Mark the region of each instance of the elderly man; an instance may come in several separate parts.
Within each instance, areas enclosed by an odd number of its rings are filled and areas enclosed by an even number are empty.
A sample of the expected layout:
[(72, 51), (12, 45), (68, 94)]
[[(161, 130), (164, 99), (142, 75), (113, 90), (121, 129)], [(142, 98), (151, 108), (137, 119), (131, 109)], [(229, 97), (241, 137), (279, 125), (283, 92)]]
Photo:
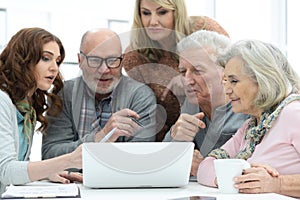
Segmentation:
[[(49, 126), (43, 139), (42, 148), (42, 158), (46, 159), (68, 153), (76, 149), (76, 147), (85, 142), (122, 142), (155, 141), (155, 121), (156, 99), (151, 89), (146, 86), (127, 77), (122, 75), (121, 71), (122, 51), (120, 39), (117, 34), (107, 29), (90, 30), (83, 35), (78, 56), (79, 66), (82, 72), (82, 76), (76, 78), (65, 82), (63, 93), (61, 95), (64, 103), (62, 113), (57, 117), (50, 117)], [(110, 131), (115, 131), (110, 137), (105, 137)]]
[(213, 149), (219, 147), (227, 141), (236, 131), (249, 116), (242, 114), (236, 114), (232, 112), (231, 105), (225, 98), (225, 93), (222, 84), (223, 67), (216, 65), (217, 56), (222, 53), (224, 49), (230, 45), (230, 39), (215, 32), (201, 30), (193, 33), (178, 43), (178, 50), (180, 55), (179, 64), (179, 69), (182, 75), (182, 80), (184, 85), (185, 93), (187, 97), (181, 109), (181, 114), (177, 121), (166, 135), (163, 141), (194, 141), (197, 150), (195, 150), (191, 172), (191, 175), (196, 176), (199, 164), (206, 155)]

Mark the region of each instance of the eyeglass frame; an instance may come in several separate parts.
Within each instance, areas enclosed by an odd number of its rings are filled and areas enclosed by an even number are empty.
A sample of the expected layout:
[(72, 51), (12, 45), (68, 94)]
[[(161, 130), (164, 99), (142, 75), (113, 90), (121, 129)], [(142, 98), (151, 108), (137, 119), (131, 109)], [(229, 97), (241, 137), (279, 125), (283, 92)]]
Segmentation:
[[(107, 68), (111, 69), (115, 69), (120, 67), (122, 62), (123, 58), (122, 56), (116, 57), (110, 57), (104, 58), (97, 56), (88, 56), (81, 51), (80, 50), (80, 54), (84, 56), (87, 62), (88, 67), (93, 68), (98, 68), (102, 66), (103, 64), (103, 60), (105, 63)], [(89, 63), (89, 58), (97, 58), (101, 60), (99, 66), (95, 67), (91, 67)], [(107, 60), (109, 59), (113, 59), (111, 58), (119, 59), (120, 61), (119, 65), (115, 67), (112, 67), (108, 65)]]

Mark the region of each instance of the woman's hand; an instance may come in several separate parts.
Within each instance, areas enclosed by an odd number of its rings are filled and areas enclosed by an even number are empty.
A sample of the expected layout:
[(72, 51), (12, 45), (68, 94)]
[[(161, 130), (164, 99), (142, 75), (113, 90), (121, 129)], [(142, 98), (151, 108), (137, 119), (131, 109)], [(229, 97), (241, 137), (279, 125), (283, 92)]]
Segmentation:
[(82, 167), (82, 144), (80, 145), (72, 152), (68, 154), (68, 156), (69, 166), (65, 169), (70, 168), (76, 168), (81, 169)]
[(73, 182), (78, 182), (82, 183), (83, 179), (82, 174), (77, 172), (63, 171), (62, 172), (56, 173), (49, 176), (48, 179), (53, 182), (58, 182), (66, 184)]
[(275, 169), (270, 167), (271, 166), (257, 164), (253, 164), (249, 169), (244, 170), (244, 171), (243, 175), (239, 176), (234, 179), (235, 183), (234, 187), (238, 188), (240, 193), (265, 193), (270, 192), (279, 193), (280, 191), (280, 180), (277, 174), (278, 173)]
[(255, 163), (253, 163), (252, 162), (251, 167), (261, 167), (265, 169), (270, 175), (274, 177), (278, 177), (279, 176), (279, 172), (274, 168), (268, 165)]

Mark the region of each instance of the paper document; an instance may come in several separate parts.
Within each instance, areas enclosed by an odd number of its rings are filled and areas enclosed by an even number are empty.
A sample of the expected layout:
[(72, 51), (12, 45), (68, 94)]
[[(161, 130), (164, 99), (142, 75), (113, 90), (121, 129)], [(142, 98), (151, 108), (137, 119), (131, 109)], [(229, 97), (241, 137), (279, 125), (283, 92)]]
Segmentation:
[(23, 198), (76, 198), (76, 197), (80, 198), (80, 192), (78, 187), (75, 183), (73, 184), (67, 184), (39, 185), (26, 185), (14, 186), (12, 185), (7, 187), (7, 189), (2, 195), (2, 199)]

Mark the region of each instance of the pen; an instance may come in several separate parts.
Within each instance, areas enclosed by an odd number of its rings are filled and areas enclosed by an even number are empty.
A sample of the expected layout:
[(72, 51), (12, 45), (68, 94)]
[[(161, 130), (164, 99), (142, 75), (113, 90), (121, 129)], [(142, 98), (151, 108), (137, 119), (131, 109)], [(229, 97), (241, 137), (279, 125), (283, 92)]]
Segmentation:
[(113, 128), (100, 142), (100, 143), (104, 143), (105, 142), (112, 136), (115, 131), (116, 131), (117, 127)]
[(132, 119), (130, 120), (132, 120), (136, 123), (141, 127), (144, 127), (144, 125), (136, 119), (134, 117), (130, 116), (128, 117)]

